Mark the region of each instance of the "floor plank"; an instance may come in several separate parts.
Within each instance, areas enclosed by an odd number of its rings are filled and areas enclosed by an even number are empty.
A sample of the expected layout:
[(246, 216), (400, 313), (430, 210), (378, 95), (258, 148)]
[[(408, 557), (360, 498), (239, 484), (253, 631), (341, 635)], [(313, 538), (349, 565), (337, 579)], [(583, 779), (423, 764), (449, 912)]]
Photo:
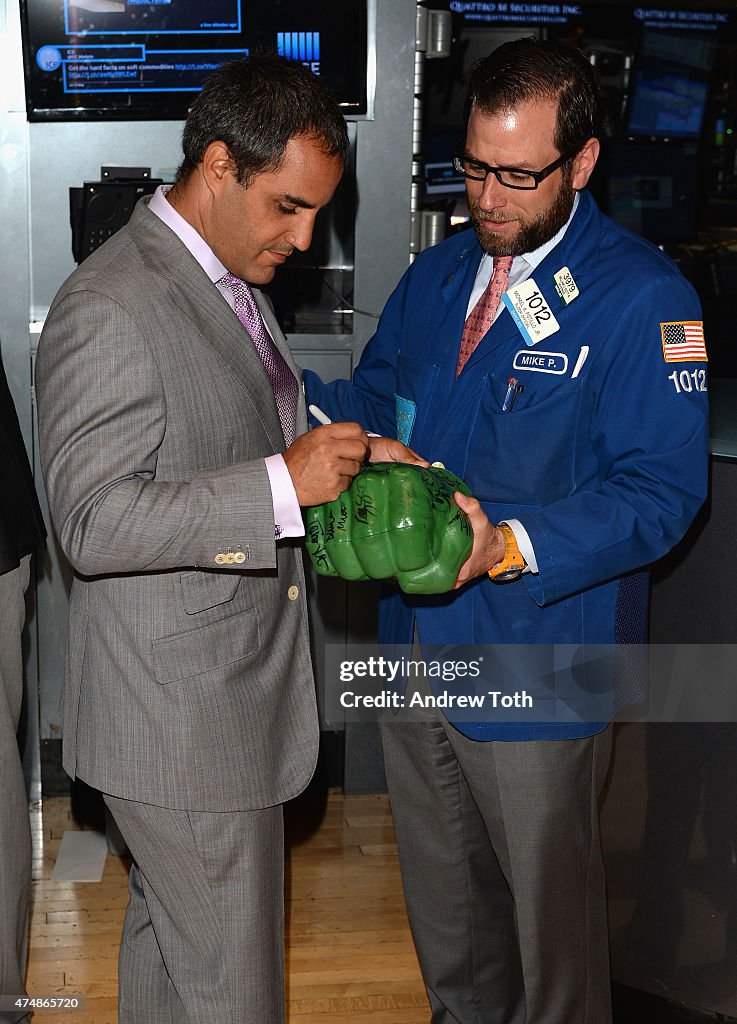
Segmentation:
[[(346, 797), (336, 790), (292, 804), (287, 811), (288, 848), (285, 887), (287, 947), (286, 976), (289, 1024), (427, 1024), (429, 1012), (404, 909), (391, 814), (386, 796)], [(127, 897), (127, 862), (109, 854), (101, 883), (53, 882), (49, 880), (65, 829), (77, 829), (68, 798), (50, 798), (31, 812), (34, 843), (34, 876), (27, 989), (31, 995), (83, 996), (84, 1009), (53, 1014), (52, 1024), (117, 1024), (117, 952)]]

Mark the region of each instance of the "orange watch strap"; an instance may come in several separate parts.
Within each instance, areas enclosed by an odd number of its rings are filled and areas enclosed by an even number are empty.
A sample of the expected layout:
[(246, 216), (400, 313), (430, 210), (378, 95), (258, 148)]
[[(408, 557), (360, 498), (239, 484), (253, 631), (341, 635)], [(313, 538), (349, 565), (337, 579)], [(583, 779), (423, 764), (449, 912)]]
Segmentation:
[(493, 566), (487, 573), (492, 580), (510, 580), (521, 574), (527, 564), (519, 549), (514, 532), (508, 524), (502, 523), (497, 526), (503, 536), (506, 547), (501, 561)]

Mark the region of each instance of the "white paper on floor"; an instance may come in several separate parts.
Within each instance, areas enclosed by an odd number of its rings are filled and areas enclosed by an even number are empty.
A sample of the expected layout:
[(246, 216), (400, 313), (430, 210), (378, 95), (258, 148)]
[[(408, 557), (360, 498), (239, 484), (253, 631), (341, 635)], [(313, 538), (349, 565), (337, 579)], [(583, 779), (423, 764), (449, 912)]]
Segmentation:
[(107, 853), (106, 837), (103, 833), (92, 831), (65, 831), (57, 859), (51, 875), (51, 881), (74, 881), (97, 882), (101, 881)]

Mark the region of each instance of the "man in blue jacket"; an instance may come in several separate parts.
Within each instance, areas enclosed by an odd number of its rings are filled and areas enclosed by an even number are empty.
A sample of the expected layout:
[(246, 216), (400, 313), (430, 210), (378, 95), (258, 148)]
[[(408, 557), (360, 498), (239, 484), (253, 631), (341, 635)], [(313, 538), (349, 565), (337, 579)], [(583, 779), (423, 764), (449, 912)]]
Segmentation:
[[(462, 233), (419, 255), (391, 297), (352, 380), (327, 385), (305, 373), (309, 399), (335, 419), (356, 419), (368, 430), (395, 437), (464, 478), (476, 498), (455, 497), (471, 518), (475, 544), (451, 595), (412, 598), (394, 589), (381, 600), (380, 640), (395, 643), (511, 645), (495, 690), (524, 677), (526, 657), (533, 674), (542, 651), (575, 650), (643, 639), (647, 567), (680, 539), (706, 495), (708, 446), (705, 349), (699, 299), (668, 257), (602, 215), (585, 189), (597, 159), (598, 91), (593, 71), (580, 53), (561, 44), (524, 39), (505, 44), (476, 65), (470, 76), (468, 131), (454, 158), (466, 182), (474, 233)], [(518, 721), (464, 721), (462, 711), (427, 722), (384, 727), (384, 749), (410, 920), (436, 1024), (606, 1024), (611, 1020), (604, 885), (596, 802), (609, 762), (610, 729), (587, 713), (589, 690), (600, 690), (602, 673), (583, 667), (566, 699)]]

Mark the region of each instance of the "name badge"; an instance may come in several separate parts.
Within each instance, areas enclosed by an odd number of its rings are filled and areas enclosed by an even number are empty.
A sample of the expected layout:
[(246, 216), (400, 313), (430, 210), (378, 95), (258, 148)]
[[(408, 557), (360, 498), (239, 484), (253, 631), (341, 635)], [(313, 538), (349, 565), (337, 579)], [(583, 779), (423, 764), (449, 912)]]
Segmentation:
[(533, 346), (560, 330), (560, 326), (533, 278), (529, 278), (522, 283), (509, 289), (503, 296), (503, 300), (528, 346)]
[(533, 371), (559, 375), (566, 374), (568, 366), (568, 356), (564, 353), (541, 351), (531, 352), (527, 350), (520, 350), (515, 355), (513, 362), (513, 368), (517, 370)]
[(554, 279), (556, 290), (563, 301), (566, 305), (578, 297), (580, 293), (575, 281), (569, 268), (565, 266), (554, 275)]

